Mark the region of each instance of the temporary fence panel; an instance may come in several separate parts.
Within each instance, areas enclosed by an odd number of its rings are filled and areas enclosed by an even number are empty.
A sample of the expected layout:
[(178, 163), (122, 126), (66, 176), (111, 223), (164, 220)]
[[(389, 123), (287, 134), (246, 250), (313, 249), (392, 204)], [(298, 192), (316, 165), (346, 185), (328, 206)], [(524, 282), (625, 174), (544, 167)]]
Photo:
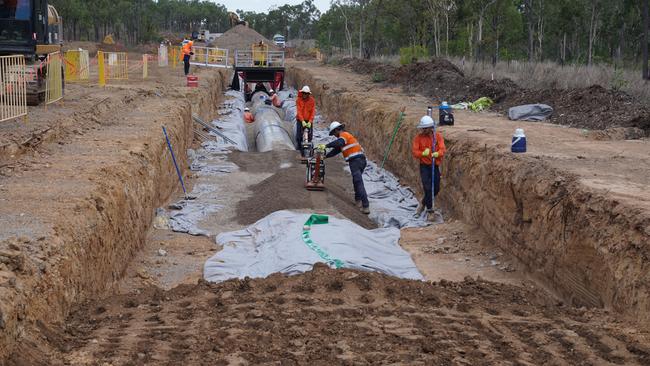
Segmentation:
[(143, 54), (142, 59), (143, 77), (143, 79), (146, 79), (148, 76), (148, 61), (149, 55), (145, 54)]
[(158, 51), (158, 66), (160, 67), (164, 67), (168, 66), (169, 62), (168, 47), (164, 45), (160, 45)]
[(24, 55), (13, 55), (11, 56), (0, 56), (0, 122), (9, 120), (27, 115), (26, 80), (25, 72), (26, 70)]
[(123, 52), (104, 52), (104, 59), (105, 63), (104, 67), (105, 75), (106, 80), (128, 80), (128, 57), (127, 53)]
[(226, 49), (213, 48), (201, 47), (193, 47), (194, 56), (192, 57), (191, 64), (195, 65), (211, 67), (221, 67), (225, 68), (228, 67), (228, 61), (229, 51)]
[(88, 51), (80, 49), (78, 50), (70, 50), (65, 52), (64, 60), (65, 62), (65, 80), (69, 82), (80, 82), (89, 80), (89, 75), (90, 61)]
[(63, 97), (63, 71), (62, 67), (63, 63), (63, 58), (60, 52), (56, 52), (48, 54), (46, 65), (47, 70), (46, 79), (45, 104), (50, 104), (62, 99)]
[(174, 68), (174, 69), (178, 66), (180, 54), (181, 54), (180, 49), (180, 47), (171, 47), (169, 50), (169, 57), (172, 61), (172, 68)]

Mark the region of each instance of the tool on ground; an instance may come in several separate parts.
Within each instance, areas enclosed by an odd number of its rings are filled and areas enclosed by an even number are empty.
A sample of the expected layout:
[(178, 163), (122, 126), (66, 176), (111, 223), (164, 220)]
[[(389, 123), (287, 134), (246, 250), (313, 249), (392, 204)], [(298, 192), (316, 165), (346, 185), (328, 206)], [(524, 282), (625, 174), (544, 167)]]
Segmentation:
[(381, 169), (383, 169), (388, 156), (395, 138), (400, 128), (405, 116), (405, 111), (406, 107), (402, 107), (400, 110), (400, 113), (395, 127), (392, 136), (384, 154), (384, 156), (381, 165)]
[(190, 196), (188, 196), (184, 183), (181, 172), (177, 163), (172, 147), (170, 140), (168, 136), (166, 128), (163, 125), (162, 128), (166, 141), (168, 147), (172, 158), (173, 163), (175, 167), (181, 186), (183, 190), (184, 194), (186, 200), (191, 200), (196, 199), (196, 197)]
[[(443, 224), (444, 220), (441, 213), (435, 209), (435, 182), (436, 178), (435, 169), (435, 158), (432, 157), (432, 162), (431, 166), (432, 172), (432, 176), (431, 183), (432, 181), (431, 190), (432, 203), (431, 212), (433, 216), (431, 220), (432, 223), (437, 224)], [(436, 150), (436, 146), (437, 140), (436, 142), (437, 127), (434, 121), (433, 128), (432, 147), (432, 151), (435, 152)]]
[(310, 128), (303, 128), (303, 136), (301, 150), (301, 162), (305, 164), (314, 156), (314, 151), (313, 142), (309, 142), (309, 136)]
[(192, 116), (194, 121), (220, 137), (226, 142), (235, 145), (237, 145), (237, 143), (223, 134), (223, 133), (219, 131), (202, 120), (196, 115), (194, 113)]
[(321, 147), (314, 149), (313, 156), (309, 158), (307, 162), (306, 176), (306, 180), (305, 189), (313, 191), (321, 191), (325, 189), (324, 181), (325, 179), (325, 149)]

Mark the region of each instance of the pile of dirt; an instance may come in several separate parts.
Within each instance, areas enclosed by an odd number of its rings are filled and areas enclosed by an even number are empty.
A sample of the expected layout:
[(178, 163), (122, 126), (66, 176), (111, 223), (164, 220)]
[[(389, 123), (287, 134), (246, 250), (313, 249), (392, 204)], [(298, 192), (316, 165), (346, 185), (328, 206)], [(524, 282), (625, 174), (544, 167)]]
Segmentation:
[(451, 102), (472, 101), (485, 96), (490, 97), (495, 103), (494, 109), (505, 114), (510, 107), (525, 104), (541, 103), (551, 105), (555, 110), (550, 122), (567, 126), (598, 130), (617, 127), (640, 128), (650, 137), (650, 109), (637, 102), (632, 96), (620, 91), (609, 90), (597, 85), (586, 88), (562, 89), (532, 89), (522, 88), (509, 79), (491, 80), (466, 77), (460, 69), (447, 60), (434, 58), (429, 62), (415, 63), (399, 67), (358, 59), (345, 59), (342, 64), (359, 73), (372, 74), (374, 79), (402, 85), (406, 91), (419, 93), (440, 101), (446, 100)]
[(602, 311), (571, 308), (543, 296), (543, 291), (478, 280), (431, 283), (398, 279), (377, 273), (330, 269), (318, 263), (311, 272), (293, 276), (276, 274), (264, 279), (231, 280), (220, 284), (183, 285), (169, 291), (151, 289), (141, 293), (113, 297), (108, 300), (86, 304), (69, 318), (65, 331), (47, 331), (47, 341), (57, 351), (48, 364), (60, 362), (78, 365), (101, 364), (182, 364), (186, 365), (267, 364), (299, 365), (366, 364), (607, 364), (647, 364), (650, 360), (650, 349), (640, 335), (625, 332)]
[(279, 48), (272, 42), (251, 28), (245, 25), (237, 25), (226, 32), (214, 41), (214, 45), (219, 48), (229, 49), (230, 51), (239, 50), (250, 49), (252, 45), (261, 42), (269, 46), (269, 50), (279, 50)]
[(354, 203), (351, 178), (343, 169), (343, 161), (339, 159), (328, 159), (326, 167), (326, 174), (325, 191), (308, 191), (304, 188), (306, 166), (300, 163), (297, 151), (276, 151), (264, 154), (273, 156), (272, 163), (265, 159), (259, 159), (261, 153), (245, 153), (235, 152), (231, 154), (231, 160), (244, 171), (275, 173), (261, 182), (249, 188), (253, 194), (247, 199), (239, 201), (236, 208), (237, 222), (243, 225), (250, 225), (274, 212), (281, 210), (298, 210), (303, 209), (321, 213), (337, 212), (357, 224), (367, 229), (373, 229), (377, 227), (366, 215), (361, 213)]

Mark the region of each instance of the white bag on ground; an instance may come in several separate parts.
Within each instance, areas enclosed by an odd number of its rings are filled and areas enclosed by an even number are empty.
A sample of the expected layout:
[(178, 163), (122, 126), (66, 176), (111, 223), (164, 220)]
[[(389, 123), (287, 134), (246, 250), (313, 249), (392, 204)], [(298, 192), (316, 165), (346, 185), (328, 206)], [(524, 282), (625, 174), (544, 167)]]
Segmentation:
[[(222, 250), (206, 261), (204, 268), (204, 277), (207, 281), (218, 282), (234, 278), (262, 278), (278, 272), (288, 274), (298, 274), (311, 270), (316, 262), (326, 262), (318, 253), (306, 245), (302, 237), (303, 226), (311, 215), (286, 211), (279, 211), (272, 214), (243, 230), (219, 234), (216, 239), (217, 243), (223, 246)], [(400, 231), (394, 228), (367, 230), (349, 221), (329, 217), (329, 224), (311, 226), (310, 236), (316, 245), (331, 257), (342, 261), (345, 268), (375, 271), (402, 278), (423, 280), (423, 278), (408, 253), (399, 246)]]

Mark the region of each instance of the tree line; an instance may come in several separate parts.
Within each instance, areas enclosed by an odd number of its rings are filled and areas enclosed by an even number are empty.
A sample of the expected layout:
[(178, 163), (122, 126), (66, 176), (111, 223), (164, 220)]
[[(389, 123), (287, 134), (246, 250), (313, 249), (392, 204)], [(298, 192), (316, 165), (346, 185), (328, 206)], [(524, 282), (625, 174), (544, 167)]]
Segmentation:
[[(418, 47), (431, 56), (458, 56), (486, 62), (517, 60), (541, 61), (550, 60), (563, 64), (569, 63), (590, 65), (599, 61), (621, 65), (643, 65), (644, 75), (649, 78), (647, 68), (648, 22), (647, 17), (649, 0), (359, 0), (332, 0), (330, 9), (322, 15), (311, 0), (306, 0), (299, 4), (274, 7), (263, 13), (237, 10), (238, 15), (257, 31), (270, 38), (275, 34), (283, 34), (289, 39), (316, 39), (321, 50), (327, 53), (342, 52), (351, 56), (367, 58), (378, 55), (392, 55), (407, 47)], [(64, 18), (66, 36), (70, 39), (100, 41), (107, 33), (131, 44), (158, 40), (165, 32), (174, 33), (208, 29), (212, 32), (223, 32), (230, 28), (228, 12), (224, 5), (204, 0), (51, 0)]]

